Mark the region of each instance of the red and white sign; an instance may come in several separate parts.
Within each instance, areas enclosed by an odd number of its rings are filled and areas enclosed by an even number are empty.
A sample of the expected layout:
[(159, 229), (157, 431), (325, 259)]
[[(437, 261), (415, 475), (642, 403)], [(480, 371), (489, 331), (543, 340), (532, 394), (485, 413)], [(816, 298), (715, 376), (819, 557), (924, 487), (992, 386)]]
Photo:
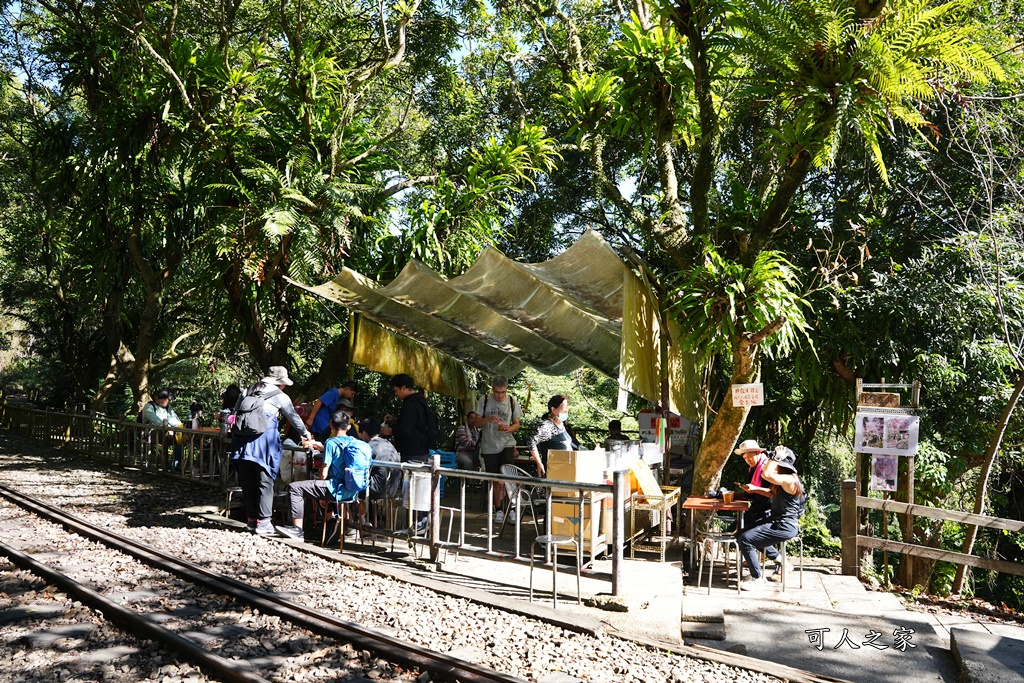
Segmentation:
[(752, 384), (737, 384), (731, 386), (732, 392), (732, 402), (734, 407), (743, 407), (760, 406), (764, 405), (764, 390), (762, 382)]

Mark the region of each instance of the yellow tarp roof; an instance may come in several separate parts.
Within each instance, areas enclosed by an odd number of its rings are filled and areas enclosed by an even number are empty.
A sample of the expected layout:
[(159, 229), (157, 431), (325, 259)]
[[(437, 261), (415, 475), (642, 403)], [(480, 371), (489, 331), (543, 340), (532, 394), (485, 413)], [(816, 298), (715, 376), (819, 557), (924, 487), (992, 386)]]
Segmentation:
[[(489, 374), (514, 375), (528, 365), (545, 374), (562, 375), (586, 365), (619, 380), (621, 388), (653, 401), (660, 401), (660, 366), (657, 306), (650, 291), (596, 231), (589, 230), (562, 254), (537, 265), (512, 261), (493, 248), (486, 248), (470, 269), (449, 281), (419, 261), (411, 261), (394, 281), (383, 286), (346, 267), (335, 279), (315, 287), (295, 285), (355, 310), (384, 328), (359, 325), (357, 331), (355, 363), (386, 373), (408, 372), (425, 388), (462, 398), (468, 396), (469, 383), (453, 376), (452, 369), (435, 356), (440, 352)], [(691, 360), (681, 358), (670, 348), (672, 411), (696, 418), (696, 382)], [(381, 334), (389, 329), (420, 343), (422, 355), (406, 344), (383, 343)]]

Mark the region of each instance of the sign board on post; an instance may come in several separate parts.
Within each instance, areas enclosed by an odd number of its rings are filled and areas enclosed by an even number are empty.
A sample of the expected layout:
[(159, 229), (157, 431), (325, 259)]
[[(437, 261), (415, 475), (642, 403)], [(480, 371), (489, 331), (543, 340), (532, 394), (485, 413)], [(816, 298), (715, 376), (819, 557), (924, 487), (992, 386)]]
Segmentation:
[(857, 412), (856, 416), (855, 443), (855, 451), (863, 453), (904, 456), (915, 455), (918, 444), (919, 420), (917, 416), (902, 414)]
[(763, 383), (754, 383), (752, 384), (737, 384), (731, 385), (732, 395), (732, 402), (734, 407), (764, 406), (764, 392)]

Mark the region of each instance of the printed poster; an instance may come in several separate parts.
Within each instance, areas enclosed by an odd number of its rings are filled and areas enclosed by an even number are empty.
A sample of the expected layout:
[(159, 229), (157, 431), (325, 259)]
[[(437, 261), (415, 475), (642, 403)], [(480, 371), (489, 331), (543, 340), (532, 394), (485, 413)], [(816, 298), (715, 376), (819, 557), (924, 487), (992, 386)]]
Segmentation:
[(870, 483), (870, 489), (875, 491), (892, 492), (896, 490), (898, 460), (898, 456), (875, 454), (872, 457), (872, 463)]
[(916, 453), (918, 441), (919, 417), (910, 415), (857, 412), (854, 448), (856, 452), (886, 455), (912, 455)]

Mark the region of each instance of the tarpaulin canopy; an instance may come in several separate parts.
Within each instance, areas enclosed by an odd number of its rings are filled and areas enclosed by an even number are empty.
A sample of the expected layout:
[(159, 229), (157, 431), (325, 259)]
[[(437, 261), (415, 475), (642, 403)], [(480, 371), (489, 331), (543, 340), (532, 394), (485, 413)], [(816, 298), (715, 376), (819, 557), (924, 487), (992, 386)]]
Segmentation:
[[(494, 248), (487, 248), (464, 274), (448, 280), (418, 261), (410, 261), (397, 278), (384, 287), (347, 267), (334, 279), (316, 287), (294, 284), (359, 312), (362, 317), (379, 324), (357, 326), (353, 362), (381, 372), (408, 372), (425, 388), (466, 399), (470, 385), (437, 355), (443, 354), (490, 374), (514, 375), (528, 365), (545, 374), (562, 375), (586, 365), (619, 380), (620, 387), (654, 402), (660, 401), (660, 325), (657, 306), (649, 287), (625, 264), (597, 232), (589, 230), (562, 254), (537, 265), (510, 260)], [(695, 419), (697, 399), (693, 360), (669, 346), (670, 410)], [(411, 346), (406, 341), (383, 341), (390, 329), (420, 344)]]

